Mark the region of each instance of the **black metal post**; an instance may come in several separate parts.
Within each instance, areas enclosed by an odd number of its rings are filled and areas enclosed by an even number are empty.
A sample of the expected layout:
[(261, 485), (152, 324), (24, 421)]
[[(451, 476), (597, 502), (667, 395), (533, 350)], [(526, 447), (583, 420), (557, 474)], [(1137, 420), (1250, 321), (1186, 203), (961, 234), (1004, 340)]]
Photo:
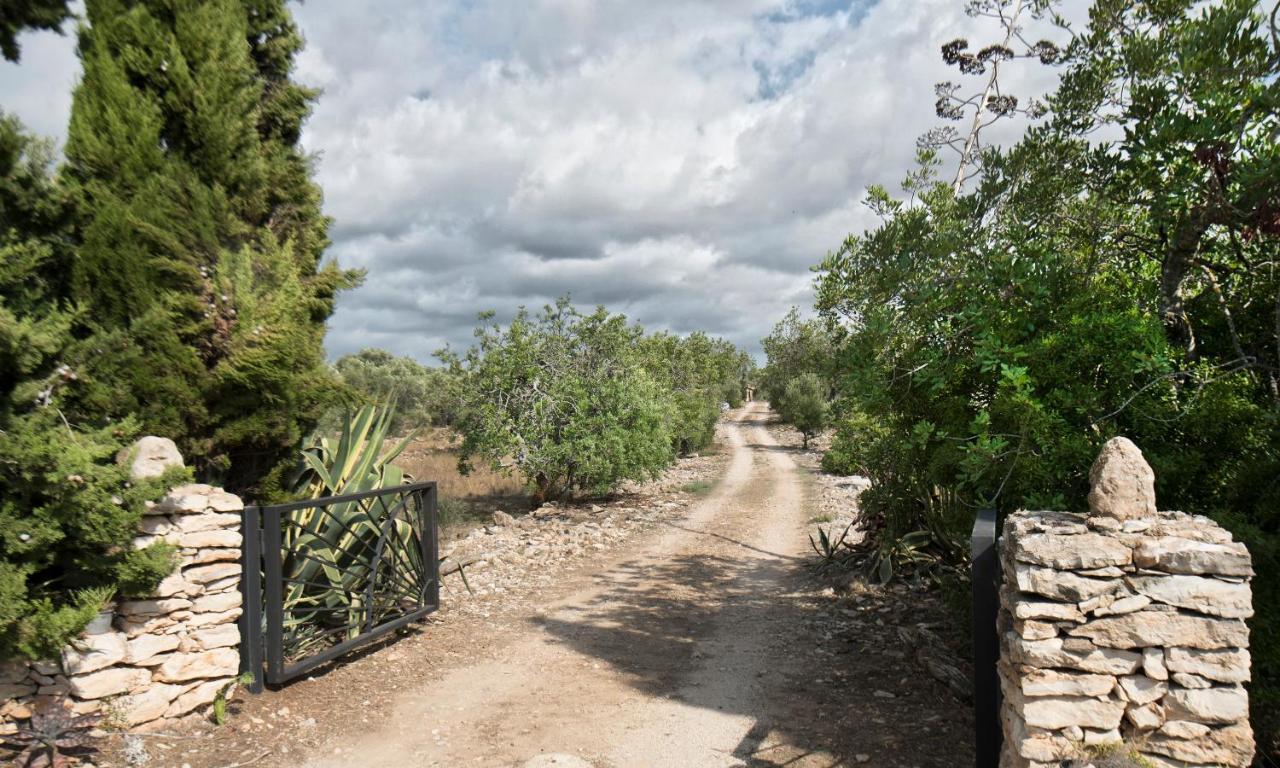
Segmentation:
[(260, 510), (256, 505), (244, 508), (242, 516), (242, 553), (241, 558), (242, 572), (240, 586), (242, 597), (242, 612), (239, 620), (241, 637), (240, 656), (240, 672), (252, 672), (253, 680), (247, 687), (250, 692), (256, 694), (263, 691), (262, 592), (262, 569)]
[(971, 579), (972, 599), (972, 628), (974, 667), (975, 749), (977, 768), (992, 768), (998, 765), (1002, 741), (999, 710), (1000, 706), (1000, 692), (997, 665), (1000, 653), (997, 626), (999, 566), (998, 549), (996, 545), (996, 509), (983, 509), (977, 514), (971, 537), (972, 569)]
[(268, 509), (263, 520), (263, 558), (265, 577), (265, 604), (267, 644), (267, 680), (275, 685), (282, 681), (284, 668), (283, 647), (283, 605), (281, 512), (275, 509)]
[(425, 493), (427, 508), (427, 555), (425, 565), (431, 577), (429, 604), (432, 608), (440, 608), (440, 580), (438, 510), (438, 486), (433, 481)]

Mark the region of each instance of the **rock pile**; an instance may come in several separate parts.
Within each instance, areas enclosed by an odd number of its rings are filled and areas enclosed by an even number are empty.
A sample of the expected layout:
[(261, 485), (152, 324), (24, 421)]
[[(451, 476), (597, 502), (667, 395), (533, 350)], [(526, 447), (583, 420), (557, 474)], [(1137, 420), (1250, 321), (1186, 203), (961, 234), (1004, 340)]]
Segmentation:
[(1121, 741), (1155, 766), (1249, 766), (1255, 751), (1244, 684), (1250, 678), (1249, 632), (1244, 620), (1252, 616), (1250, 553), (1212, 520), (1177, 512), (1154, 512), (1154, 496), (1143, 498), (1151, 486), (1146, 477), (1127, 482), (1110, 462), (1117, 459), (1130, 470), (1145, 465), (1131, 443), (1106, 449), (1090, 477), (1105, 477), (1115, 495), (1097, 482), (1089, 500), (1094, 513), (1020, 512), (1010, 515), (1003, 528), (1002, 558), (1005, 581), (1001, 593), (1001, 677), (1005, 742), (1001, 766), (1050, 766), (1088, 753), (1088, 748)]
[(112, 625), (96, 633), (83, 635), (53, 660), (27, 663), (13, 661), (0, 666), (0, 733), (14, 733), (18, 720), (29, 718), (36, 697), (65, 695), (76, 713), (103, 712), (109, 725), (157, 728), (210, 704), (238, 675), (240, 633), (236, 621), (241, 613), (240, 575), (241, 517), (242, 503), (238, 497), (206, 485), (188, 485), (177, 488), (149, 508), (134, 544), (140, 548), (162, 538), (178, 547), (180, 562), (150, 598), (123, 601), (118, 605)]

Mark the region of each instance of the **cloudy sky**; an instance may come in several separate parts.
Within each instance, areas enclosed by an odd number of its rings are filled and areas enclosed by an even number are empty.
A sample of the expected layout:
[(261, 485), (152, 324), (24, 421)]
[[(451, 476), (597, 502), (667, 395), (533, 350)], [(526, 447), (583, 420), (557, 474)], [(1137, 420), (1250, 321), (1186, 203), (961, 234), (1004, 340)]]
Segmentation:
[[(298, 62), (297, 77), (325, 90), (305, 134), (334, 223), (332, 255), (343, 265), (368, 269), (367, 283), (341, 298), (327, 340), (331, 356), (375, 345), (428, 362), (442, 345), (468, 346), (477, 311), (492, 309), (505, 318), (519, 305), (537, 307), (567, 292), (581, 305), (604, 304), (654, 329), (706, 330), (752, 349), (789, 306), (811, 303), (811, 265), (872, 221), (861, 202), (869, 183), (896, 185), (912, 162), (916, 137), (935, 125), (933, 83), (958, 77), (940, 61), (940, 44), (960, 36), (985, 44), (997, 34), (989, 21), (965, 17), (962, 0), (476, 0), (310, 0), (294, 9), (309, 46)], [(71, 38), (44, 33), (24, 36), (22, 65), (0, 64), (0, 107), (19, 114), (35, 131), (62, 138), (78, 68)], [(1044, 92), (1054, 74), (1036, 65), (1021, 65), (1009, 78), (1015, 92)]]

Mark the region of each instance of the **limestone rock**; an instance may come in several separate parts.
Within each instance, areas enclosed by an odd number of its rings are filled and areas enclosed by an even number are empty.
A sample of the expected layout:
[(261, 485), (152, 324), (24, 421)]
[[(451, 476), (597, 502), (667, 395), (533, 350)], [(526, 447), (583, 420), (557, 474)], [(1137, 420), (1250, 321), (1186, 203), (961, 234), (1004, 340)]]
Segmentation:
[(155, 679), (165, 682), (180, 682), (204, 678), (235, 676), (239, 665), (239, 652), (233, 648), (219, 648), (203, 652), (187, 654), (173, 654), (159, 667), (155, 670)]
[(1197, 675), (1219, 682), (1230, 683), (1248, 682), (1250, 678), (1250, 653), (1244, 649), (1202, 650), (1179, 647), (1171, 647), (1166, 650), (1166, 662), (1169, 670)]
[(114, 702), (113, 706), (129, 726), (138, 725), (164, 716), (171, 703), (181, 693), (182, 685), (155, 684), (138, 693), (122, 697)]
[(1162, 648), (1145, 648), (1143, 651), (1143, 660), (1142, 664), (1144, 674), (1156, 680), (1164, 681), (1169, 679), (1169, 672), (1165, 660), (1165, 654)]
[(238, 512), (243, 511), (244, 505), (241, 498), (233, 494), (227, 492), (221, 489), (211, 489), (207, 495), (207, 507), (215, 512)]
[(1188, 689), (1205, 689), (1213, 687), (1212, 681), (1200, 676), (1183, 672), (1176, 672), (1172, 674), (1173, 683)]
[(1022, 638), (1030, 640), (1040, 640), (1052, 638), (1058, 635), (1058, 628), (1053, 624), (1032, 620), (1015, 621), (1013, 627), (1014, 631), (1018, 633)]
[(1143, 610), (1152, 604), (1151, 598), (1141, 595), (1131, 595), (1112, 601), (1093, 610), (1093, 614), (1098, 617), (1127, 614)]
[(1110, 693), (1116, 685), (1115, 678), (1110, 675), (1071, 672), (1045, 669), (1027, 669), (1020, 676), (1022, 692), (1026, 697), (1049, 696), (1104, 696)]
[(233, 681), (230, 679), (214, 679), (199, 684), (177, 697), (164, 713), (166, 718), (173, 718), (186, 714), (199, 707), (212, 703), (217, 697), (222, 688), (226, 687)]
[(1020, 711), (1027, 726), (1052, 730), (1076, 726), (1108, 730), (1118, 727), (1125, 710), (1125, 702), (1092, 698), (1056, 696), (1027, 698), (1021, 702)]
[(189, 608), (193, 603), (187, 598), (170, 598), (126, 601), (122, 602), (119, 607), (119, 612), (125, 616), (138, 618), (152, 616), (161, 616)]
[(1164, 708), (1158, 703), (1150, 703), (1142, 705), (1131, 705), (1126, 709), (1125, 716), (1138, 730), (1153, 730), (1162, 726), (1165, 721)]
[(1037, 667), (1056, 667), (1098, 673), (1116, 675), (1132, 674), (1142, 662), (1141, 654), (1126, 650), (1091, 647), (1080, 649), (1066, 647), (1062, 637), (1041, 641), (1026, 641), (1011, 633), (1006, 638), (1006, 647), (1010, 649), (1013, 661)]
[(1158, 602), (1210, 615), (1228, 618), (1248, 618), (1253, 615), (1251, 587), (1247, 582), (1233, 583), (1214, 578), (1194, 575), (1136, 576), (1127, 577), (1128, 585), (1140, 594)]
[(1046, 568), (1016, 563), (1014, 576), (1019, 590), (1066, 602), (1078, 603), (1088, 599), (1115, 592), (1123, 589), (1123, 585), (1115, 580), (1095, 579), (1085, 578), (1069, 572), (1060, 572), (1050, 568)]
[(1083, 621), (1084, 615), (1075, 604), (1044, 601), (1023, 600), (1020, 596), (1014, 603), (1014, 618), (1021, 620), (1033, 619), (1063, 621)]
[(183, 571), (183, 576), (189, 581), (201, 584), (208, 584), (221, 579), (240, 576), (241, 570), (239, 563), (223, 562), (205, 565), (188, 568)]
[(217, 613), (227, 611), (240, 606), (242, 602), (242, 596), (239, 591), (231, 590), (220, 593), (207, 595), (196, 599), (192, 608), (195, 612), (204, 613), (208, 612)]
[(130, 664), (141, 664), (151, 659), (159, 654), (171, 651), (178, 647), (179, 641), (176, 635), (142, 634), (128, 642), (125, 657), (125, 661)]
[(209, 506), (210, 494), (215, 490), (210, 486), (203, 484), (188, 484), (173, 489), (154, 506), (152, 514), (191, 514), (204, 512)]
[(206, 650), (223, 647), (237, 646), (240, 641), (240, 629), (235, 623), (228, 623), (197, 631), (189, 637), (199, 649)]
[(1251, 558), (1245, 546), (1237, 542), (1215, 543), (1171, 536), (1156, 538), (1144, 538), (1134, 550), (1134, 564), (1141, 568), (1176, 574), (1187, 574), (1200, 575), (1213, 574), (1244, 577), (1252, 576)]
[(124, 667), (113, 667), (86, 674), (69, 677), (69, 687), (72, 694), (81, 699), (97, 699), (109, 696), (131, 692), (150, 683), (151, 675), (147, 670)]
[(1143, 751), (1163, 755), (1194, 765), (1215, 765), (1246, 766), (1251, 764), (1254, 756), (1254, 739), (1249, 723), (1245, 722), (1222, 728), (1211, 729), (1202, 736), (1193, 740), (1187, 740), (1156, 734), (1150, 737), (1143, 745)]
[(1159, 730), (1162, 735), (1182, 739), (1197, 739), (1210, 731), (1210, 726), (1203, 724), (1189, 721), (1173, 720), (1165, 723)]
[(1102, 647), (1126, 649), (1177, 645), (1200, 649), (1248, 648), (1248, 629), (1243, 621), (1232, 619), (1217, 619), (1177, 613), (1142, 611), (1136, 613), (1100, 618), (1086, 624), (1071, 628), (1068, 632), (1071, 636), (1085, 637)]
[(497, 526), (509, 526), (514, 524), (515, 522), (514, 518), (509, 514), (501, 510), (496, 510), (492, 515), (493, 524)]
[(1123, 698), (1132, 704), (1139, 706), (1151, 703), (1160, 699), (1167, 693), (1168, 687), (1166, 683), (1154, 680), (1143, 675), (1133, 675), (1120, 678), (1119, 683)]
[(1091, 489), (1087, 498), (1090, 509), (1094, 515), (1113, 518), (1122, 521), (1150, 517), (1157, 513), (1153, 471), (1136, 445), (1125, 437), (1116, 437), (1105, 443), (1091, 468), (1089, 475)]
[(184, 467), (184, 460), (172, 439), (153, 436), (144, 436), (136, 441), (133, 445), (122, 450), (117, 458), (122, 465), (127, 463), (130, 478), (135, 481), (159, 477), (172, 467)]
[(1132, 557), (1131, 549), (1115, 539), (1095, 533), (1085, 533), (1080, 535), (1066, 536), (1047, 534), (1033, 534), (1016, 538), (1013, 542), (1013, 557), (1019, 561), (1054, 568), (1059, 570), (1096, 569), (1130, 564)]
[(124, 659), (126, 651), (126, 636), (120, 632), (107, 632), (100, 634), (83, 636), (74, 640), (70, 645), (62, 649), (62, 667), (68, 675), (78, 675), (106, 668)]
[(219, 529), (200, 530), (183, 533), (179, 539), (178, 544), (182, 547), (199, 549), (208, 548), (239, 548), (242, 543), (242, 535), (238, 530)]
[(238, 529), (242, 522), (241, 515), (233, 513), (211, 513), (178, 516), (173, 524), (174, 528), (184, 533), (220, 529)]
[(1170, 719), (1187, 720), (1204, 723), (1232, 723), (1247, 719), (1248, 715), (1248, 697), (1246, 691), (1240, 686), (1196, 690), (1178, 688), (1170, 689), (1164, 700)]

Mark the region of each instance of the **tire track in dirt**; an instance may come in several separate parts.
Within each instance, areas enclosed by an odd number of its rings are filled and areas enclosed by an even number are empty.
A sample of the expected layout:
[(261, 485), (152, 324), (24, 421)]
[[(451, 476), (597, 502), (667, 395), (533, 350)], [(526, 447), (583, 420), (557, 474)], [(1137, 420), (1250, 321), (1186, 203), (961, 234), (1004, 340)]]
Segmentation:
[(733, 456), (722, 482), (687, 517), (638, 551), (599, 573), (591, 586), (558, 602), (530, 621), (495, 658), (455, 670), (401, 697), (385, 720), (369, 733), (334, 733), (327, 745), (337, 753), (318, 752), (308, 766), (518, 766), (539, 755), (573, 755), (601, 768), (712, 766), (829, 766), (837, 764), (791, 715), (813, 710), (815, 693), (793, 685), (796, 660), (789, 652), (802, 609), (793, 598), (805, 553), (805, 487), (787, 449), (780, 448), (763, 426), (771, 414), (765, 404), (755, 403), (736, 413), (727, 437)]

